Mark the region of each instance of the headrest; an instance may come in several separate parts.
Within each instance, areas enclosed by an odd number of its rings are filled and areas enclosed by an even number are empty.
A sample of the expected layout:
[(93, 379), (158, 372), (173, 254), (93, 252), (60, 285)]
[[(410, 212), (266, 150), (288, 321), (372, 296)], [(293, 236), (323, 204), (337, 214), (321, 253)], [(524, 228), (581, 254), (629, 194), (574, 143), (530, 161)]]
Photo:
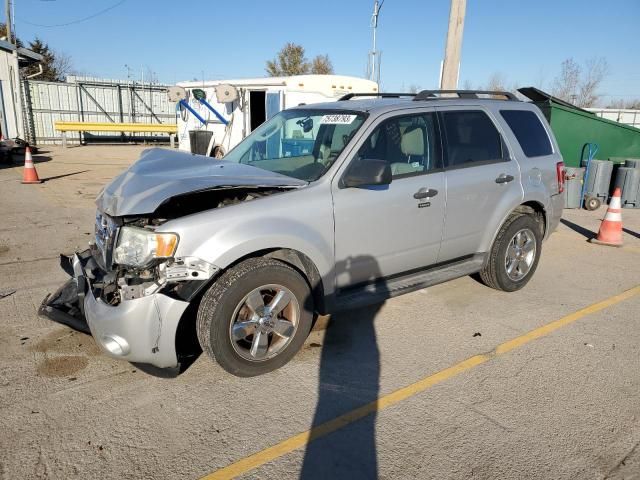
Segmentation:
[(424, 139), (423, 130), (418, 127), (409, 127), (402, 135), (400, 148), (403, 154), (409, 156), (424, 156)]

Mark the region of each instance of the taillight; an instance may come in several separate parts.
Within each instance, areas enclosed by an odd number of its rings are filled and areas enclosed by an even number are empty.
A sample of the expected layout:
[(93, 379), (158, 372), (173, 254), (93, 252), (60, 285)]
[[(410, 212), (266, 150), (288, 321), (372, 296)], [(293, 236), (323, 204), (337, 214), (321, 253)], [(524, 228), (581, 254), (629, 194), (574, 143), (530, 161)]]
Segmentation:
[(564, 192), (565, 184), (565, 167), (563, 162), (558, 162), (556, 165), (557, 180), (558, 186), (558, 193), (562, 193)]

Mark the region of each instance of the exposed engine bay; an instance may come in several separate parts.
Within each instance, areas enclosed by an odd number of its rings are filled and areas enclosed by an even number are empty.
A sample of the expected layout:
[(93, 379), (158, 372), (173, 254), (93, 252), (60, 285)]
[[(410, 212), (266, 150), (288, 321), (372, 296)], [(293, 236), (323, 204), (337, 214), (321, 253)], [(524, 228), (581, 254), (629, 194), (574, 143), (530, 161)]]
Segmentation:
[[(94, 296), (110, 306), (117, 306), (122, 302), (148, 296), (160, 292), (173, 298), (190, 302), (217, 272), (217, 268), (206, 261), (193, 257), (178, 257), (154, 262), (141, 268), (115, 264), (112, 256), (118, 240), (118, 233), (122, 227), (135, 227), (151, 231), (170, 220), (208, 210), (222, 208), (287, 191), (287, 188), (260, 187), (232, 187), (206, 190), (179, 195), (166, 200), (152, 214), (140, 216), (110, 217), (98, 211), (96, 215), (95, 241), (90, 243), (89, 249), (74, 255), (61, 255), (61, 266), (72, 278), (55, 293), (46, 298), (41, 307), (41, 313), (81, 331), (89, 333), (82, 311), (82, 291), (90, 287)], [(77, 280), (79, 276), (86, 279), (90, 285), (78, 285)]]

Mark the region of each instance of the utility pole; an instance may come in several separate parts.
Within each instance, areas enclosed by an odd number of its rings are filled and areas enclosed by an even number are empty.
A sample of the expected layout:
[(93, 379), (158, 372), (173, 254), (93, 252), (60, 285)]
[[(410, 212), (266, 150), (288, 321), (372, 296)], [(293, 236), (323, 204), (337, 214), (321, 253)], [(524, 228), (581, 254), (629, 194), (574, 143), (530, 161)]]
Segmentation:
[(457, 89), (459, 72), (462, 43), (466, 6), (466, 0), (451, 0), (450, 14), (443, 66), (442, 71), (440, 85), (440, 89)]
[[(372, 50), (370, 54), (369, 79), (379, 83), (380, 79), (380, 53), (376, 49), (376, 38), (378, 22), (378, 17), (381, 9), (385, 1), (383, 0), (381, 4), (378, 0), (375, 0), (371, 23), (373, 40), (372, 43)], [(378, 61), (376, 67), (376, 59)]]
[(8, 42), (12, 44), (14, 43), (13, 40), (12, 29), (11, 0), (5, 0), (6, 27), (7, 39)]

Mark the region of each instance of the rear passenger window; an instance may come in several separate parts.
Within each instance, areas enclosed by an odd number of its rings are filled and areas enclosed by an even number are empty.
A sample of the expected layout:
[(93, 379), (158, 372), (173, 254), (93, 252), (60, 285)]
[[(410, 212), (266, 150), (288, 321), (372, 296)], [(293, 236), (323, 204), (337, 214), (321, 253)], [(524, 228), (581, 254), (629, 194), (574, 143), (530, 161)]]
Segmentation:
[(447, 167), (452, 168), (458, 168), (483, 163), (491, 163), (503, 161), (502, 144), (501, 137), (495, 126), (487, 114), (481, 111), (444, 111), (442, 115), (447, 147)]
[(362, 159), (377, 159), (387, 161), (390, 165), (394, 179), (427, 173), (442, 168), (441, 163), (440, 145), (435, 114), (431, 113), (422, 113), (420, 114), (395, 117), (382, 122), (367, 139), (359, 150), (355, 161)]
[(500, 112), (514, 134), (522, 148), (524, 154), (528, 157), (534, 157), (548, 155), (553, 153), (551, 144), (548, 135), (539, 118), (534, 112), (517, 110), (501, 110)]

